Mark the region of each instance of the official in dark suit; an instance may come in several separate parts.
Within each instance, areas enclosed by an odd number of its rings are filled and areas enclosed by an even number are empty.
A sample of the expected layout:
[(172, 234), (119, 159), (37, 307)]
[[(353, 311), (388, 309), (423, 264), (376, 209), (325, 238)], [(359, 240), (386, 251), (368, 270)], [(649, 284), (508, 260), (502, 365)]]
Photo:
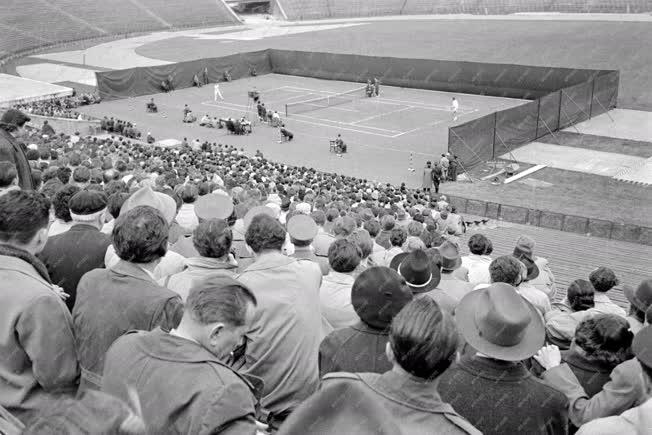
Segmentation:
[(167, 252), (168, 240), (168, 223), (161, 212), (149, 206), (138, 206), (119, 216), (113, 230), (113, 247), (121, 261), (108, 269), (95, 269), (84, 275), (77, 286), (77, 299), (72, 313), (78, 358), (82, 371), (80, 390), (100, 388), (106, 351), (117, 338), (132, 329), (152, 330), (159, 326), (168, 330), (176, 327), (181, 319), (183, 305), (179, 295), (157, 284), (154, 275), (155, 268)]
[(82, 190), (73, 196), (69, 202), (70, 214), (74, 224), (68, 231), (49, 238), (43, 250), (38, 256), (46, 266), (52, 282), (60, 286), (70, 296), (65, 300), (66, 304), (71, 311), (75, 303), (77, 286), (82, 276), (93, 269), (104, 267), (104, 257), (107, 249), (111, 242), (108, 236), (99, 231), (103, 226), (106, 210), (107, 198), (103, 192)]

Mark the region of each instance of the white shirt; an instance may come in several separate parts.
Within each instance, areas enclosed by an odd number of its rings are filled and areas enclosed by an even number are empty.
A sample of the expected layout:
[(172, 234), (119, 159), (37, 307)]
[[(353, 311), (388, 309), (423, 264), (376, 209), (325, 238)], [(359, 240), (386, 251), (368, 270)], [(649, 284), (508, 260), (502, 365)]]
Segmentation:
[(457, 100), (453, 100), (452, 105), (453, 110), (458, 110), (459, 106), (459, 104)]
[(468, 270), (468, 280), (470, 283), (475, 285), (480, 284), (490, 284), (491, 282), (489, 270), (489, 266), (492, 260), (491, 257), (473, 254), (462, 257), (462, 266)]

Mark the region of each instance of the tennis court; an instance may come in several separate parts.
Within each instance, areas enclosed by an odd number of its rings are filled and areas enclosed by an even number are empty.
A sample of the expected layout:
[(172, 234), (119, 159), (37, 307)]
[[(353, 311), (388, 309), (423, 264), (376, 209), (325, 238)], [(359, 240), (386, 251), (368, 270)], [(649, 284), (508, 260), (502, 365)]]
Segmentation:
[[(168, 93), (105, 102), (96, 106), (85, 106), (81, 111), (90, 115), (101, 116), (107, 115), (135, 121), (143, 133), (150, 131), (157, 140), (184, 137), (234, 145), (252, 153), (259, 149), (270, 159), (374, 180), (396, 183), (406, 182), (410, 185), (420, 185), (420, 171), (413, 173), (406, 171), (411, 166), (422, 167), (425, 161), (434, 159), (447, 150), (448, 127), (457, 123), (462, 123), (495, 111), (523, 104), (523, 100), (441, 92), (407, 88), (381, 86), (379, 97), (367, 98), (359, 88), (365, 84), (274, 74), (269, 74), (219, 84), (224, 99), (214, 100), (213, 86), (184, 89)], [(188, 105), (199, 118), (206, 114), (212, 117), (236, 117), (245, 116), (254, 121), (253, 133), (245, 136), (228, 135), (224, 129), (211, 129), (181, 122), (184, 103)], [(278, 130), (257, 122), (256, 107), (246, 94), (255, 87), (259, 91), (261, 100), (269, 110), (277, 111), (288, 129), (294, 133), (294, 141), (278, 144)], [(329, 140), (334, 139), (340, 133), (350, 152), (341, 158), (329, 152)], [(146, 114), (144, 108), (145, 104), (153, 96), (159, 108), (159, 114)], [(458, 119), (454, 122), (451, 110), (452, 96), (459, 101)]]

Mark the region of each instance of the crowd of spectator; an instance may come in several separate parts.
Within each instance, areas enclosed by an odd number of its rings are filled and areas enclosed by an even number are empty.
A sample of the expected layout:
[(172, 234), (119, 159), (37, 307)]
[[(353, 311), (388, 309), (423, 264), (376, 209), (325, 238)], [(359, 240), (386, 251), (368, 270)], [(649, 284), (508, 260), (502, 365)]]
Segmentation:
[(77, 93), (71, 96), (18, 104), (15, 108), (30, 114), (50, 117), (71, 119), (86, 120), (91, 118), (75, 110), (78, 107), (87, 105), (96, 104), (101, 101), (100, 97), (96, 94), (92, 93)]
[[(538, 255), (536, 241), (525, 235), (516, 239), (510, 255), (494, 256), (491, 238), (480, 232), (465, 237), (463, 220), (440, 194), (268, 161), (260, 152), (251, 157), (231, 146), (205, 142), (168, 150), (114, 138), (23, 135), (14, 115), (2, 117), (0, 133), (12, 144), (29, 144), (12, 154), (0, 143), (0, 334), (4, 356), (0, 361), (0, 423), (29, 433), (358, 434), (649, 434), (652, 409), (652, 279), (624, 289), (631, 306), (626, 312), (606, 295), (619, 282), (613, 271), (605, 265), (571, 283), (562, 299), (549, 260)], [(17, 154), (27, 153), (33, 190), (21, 188)], [(463, 256), (462, 239), (470, 252)]]
[(142, 135), (140, 131), (136, 128), (136, 124), (126, 121), (105, 116), (101, 119), (100, 123), (100, 127), (102, 131), (106, 131), (108, 133), (114, 133), (121, 136), (132, 139), (140, 139)]

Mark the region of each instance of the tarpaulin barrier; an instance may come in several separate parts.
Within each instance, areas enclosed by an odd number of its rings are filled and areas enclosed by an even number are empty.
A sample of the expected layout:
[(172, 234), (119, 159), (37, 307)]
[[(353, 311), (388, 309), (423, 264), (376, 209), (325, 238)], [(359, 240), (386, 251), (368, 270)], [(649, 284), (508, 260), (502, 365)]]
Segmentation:
[(612, 71), (596, 77), (594, 81), (593, 94), (591, 106), (591, 117), (599, 115), (615, 107), (617, 102), (619, 81), (619, 71)]
[(594, 84), (592, 79), (592, 81), (582, 83), (562, 89), (561, 93), (560, 124), (559, 128), (562, 129), (575, 124), (586, 120), (590, 118), (590, 110), (593, 88)]
[(202, 73), (207, 67), (209, 82), (218, 82), (223, 80), (224, 71), (228, 71), (233, 80), (248, 76), (254, 67), (257, 74), (266, 74), (271, 72), (271, 67), (267, 50), (247, 53), (241, 53), (219, 58), (202, 59), (172, 64), (101, 72), (96, 73), (98, 91), (102, 99), (107, 100), (153, 94), (162, 93), (162, 82), (170, 77), (174, 89), (193, 87), (193, 78), (196, 73), (202, 81)]
[(536, 137), (538, 138), (546, 135), (558, 130), (559, 128), (559, 116), (561, 96), (561, 91), (557, 91), (540, 98), (539, 100), (539, 111)]
[(496, 119), (493, 159), (498, 158), (502, 155), (510, 152), (515, 148), (525, 143), (536, 140), (539, 103), (538, 101), (533, 101), (528, 103), (508, 109), (496, 112)]
[(475, 119), (463, 124), (449, 128), (449, 152), (457, 156), (464, 166), (469, 168), (488, 160), (492, 159), (494, 140), (494, 131), (496, 119), (496, 114), (492, 113), (483, 117)]
[(221, 81), (225, 70), (229, 71), (233, 79), (249, 76), (252, 67), (259, 74), (274, 73), (360, 83), (365, 83), (368, 79), (379, 78), (383, 85), (523, 99), (533, 101), (449, 128), (449, 150), (458, 156), (467, 168), (504, 154), (519, 146), (591, 117), (615, 106), (618, 93), (619, 77), (618, 71), (579, 69), (423, 59), (408, 59), (347, 54), (310, 52), (270, 49), (268, 50), (159, 66), (96, 73), (100, 95), (105, 99), (110, 99), (160, 93), (162, 81), (171, 76), (175, 90), (192, 86), (194, 73), (200, 75), (206, 66), (211, 83)]

